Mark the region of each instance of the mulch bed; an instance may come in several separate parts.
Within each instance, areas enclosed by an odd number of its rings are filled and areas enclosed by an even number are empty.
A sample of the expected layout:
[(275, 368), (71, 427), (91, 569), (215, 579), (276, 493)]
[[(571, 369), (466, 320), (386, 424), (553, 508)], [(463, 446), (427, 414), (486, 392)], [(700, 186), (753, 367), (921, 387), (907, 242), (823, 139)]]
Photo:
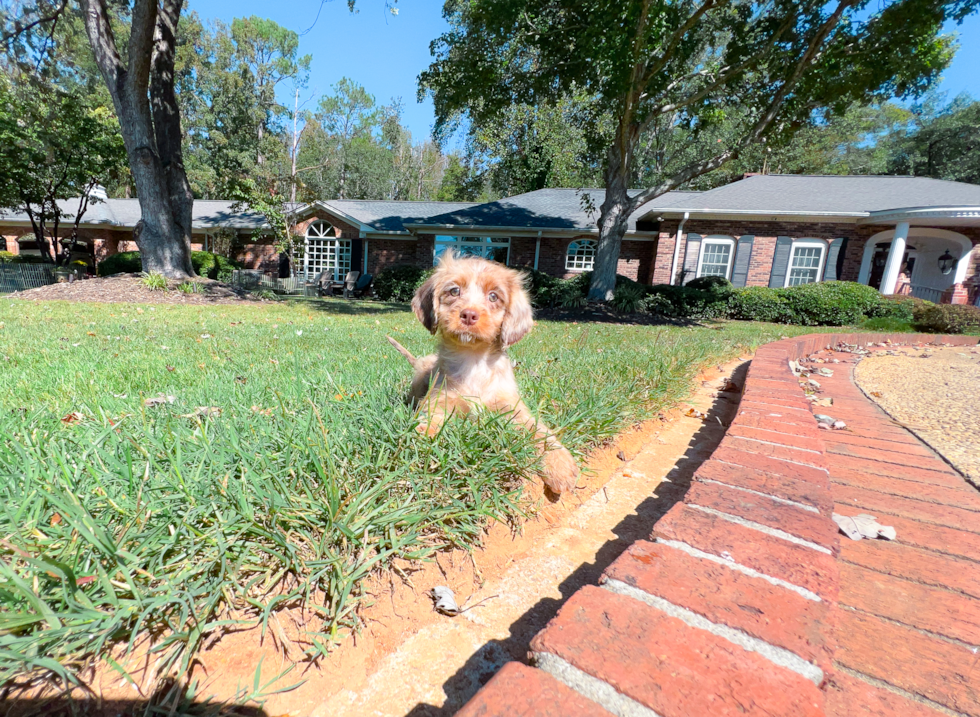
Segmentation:
[(67, 283), (59, 283), (9, 294), (4, 298), (45, 301), (52, 300), (61, 300), (77, 302), (118, 303), (175, 304), (205, 305), (210, 304), (226, 304), (261, 301), (242, 289), (217, 281), (200, 278), (195, 280), (204, 290), (200, 293), (185, 293), (176, 289), (178, 282), (170, 282), (169, 290), (153, 290), (141, 285), (139, 274), (121, 274), (103, 278), (93, 278)]

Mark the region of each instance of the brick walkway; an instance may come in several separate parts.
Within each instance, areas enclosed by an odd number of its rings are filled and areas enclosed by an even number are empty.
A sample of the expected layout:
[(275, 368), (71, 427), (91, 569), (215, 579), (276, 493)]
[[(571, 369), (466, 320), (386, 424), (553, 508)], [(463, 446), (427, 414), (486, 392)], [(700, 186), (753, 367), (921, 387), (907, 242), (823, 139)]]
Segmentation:
[[(883, 336), (823, 334), (780, 341), (759, 349), (752, 363), (737, 416), (711, 459), (702, 465), (684, 499), (656, 524), (650, 541), (637, 541), (604, 574), (601, 585), (581, 588), (531, 644), (535, 668), (508, 663), (459, 714), (464, 717), (499, 715), (638, 715), (668, 717), (727, 715), (781, 717), (829, 715), (835, 717), (980, 715), (980, 494), (924, 445), (865, 398), (850, 379), (854, 355), (838, 354), (833, 378), (820, 377), (823, 393), (834, 398), (834, 407), (817, 409), (847, 422), (849, 431), (820, 431), (788, 361), (807, 356), (828, 344), (882, 341)], [(831, 512), (853, 515), (868, 511), (899, 532), (896, 542), (839, 538)], [(978, 342), (960, 337), (955, 343)]]

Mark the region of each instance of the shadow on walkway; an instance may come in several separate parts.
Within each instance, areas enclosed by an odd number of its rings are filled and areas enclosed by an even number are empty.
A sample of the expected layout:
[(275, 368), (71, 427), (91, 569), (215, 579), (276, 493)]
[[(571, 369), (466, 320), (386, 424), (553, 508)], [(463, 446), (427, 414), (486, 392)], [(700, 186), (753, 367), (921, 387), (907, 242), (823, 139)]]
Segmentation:
[[(596, 584), (602, 573), (633, 542), (649, 538), (654, 524), (685, 496), (691, 484), (693, 475), (700, 465), (709, 458), (724, 436), (726, 428), (737, 412), (738, 394), (721, 393), (715, 399), (702, 426), (693, 436), (685, 453), (648, 498), (643, 501), (612, 530), (618, 536), (601, 547), (594, 562), (583, 563), (559, 585), (561, 599), (545, 598), (533, 606), (510, 626), (510, 636), (504, 640), (492, 640), (483, 645), (443, 686), (447, 700), (442, 707), (424, 703), (417, 704), (405, 717), (448, 717), (458, 711), (507, 661), (527, 662), (530, 641), (557, 613), (566, 600), (582, 586)], [(732, 380), (743, 387), (749, 365), (746, 361), (733, 373)]]

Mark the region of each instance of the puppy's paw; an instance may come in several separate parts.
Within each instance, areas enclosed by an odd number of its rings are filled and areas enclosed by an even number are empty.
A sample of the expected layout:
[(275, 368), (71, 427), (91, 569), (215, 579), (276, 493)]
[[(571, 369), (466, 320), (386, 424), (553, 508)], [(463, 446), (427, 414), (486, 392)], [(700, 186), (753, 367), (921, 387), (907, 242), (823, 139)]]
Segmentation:
[(575, 488), (580, 472), (578, 467), (569, 451), (563, 447), (548, 449), (543, 456), (543, 481), (555, 494), (570, 491)]
[(417, 425), (415, 430), (421, 434), (430, 437), (436, 436), (439, 432), (440, 428), (440, 424), (422, 422)]

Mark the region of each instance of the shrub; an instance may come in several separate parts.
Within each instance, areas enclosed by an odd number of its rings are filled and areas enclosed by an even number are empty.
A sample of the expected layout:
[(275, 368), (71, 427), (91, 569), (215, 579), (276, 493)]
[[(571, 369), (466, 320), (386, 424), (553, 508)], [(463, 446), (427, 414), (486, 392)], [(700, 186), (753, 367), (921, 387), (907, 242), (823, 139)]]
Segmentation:
[(881, 296), (878, 307), (873, 312), (869, 313), (869, 317), (877, 317), (895, 319), (907, 323), (913, 322), (915, 308), (921, 306), (933, 306), (932, 302), (905, 295), (895, 295), (893, 296)]
[(729, 311), (728, 306), (730, 291), (697, 289), (686, 286), (659, 285), (648, 288), (649, 296), (645, 304), (649, 311), (671, 318), (692, 319), (713, 318), (727, 316)]
[(16, 255), (10, 252), (6, 251), (0, 251), (0, 263), (5, 263), (12, 262)]
[(645, 296), (645, 291), (643, 287), (639, 285), (633, 285), (625, 284), (615, 289), (613, 301), (613, 306), (619, 311), (626, 313), (634, 313), (646, 309)]
[[(225, 281), (230, 279), (233, 270), (241, 268), (241, 264), (223, 256), (209, 252), (192, 252), (191, 259), (194, 270), (199, 276)], [(98, 266), (98, 275), (103, 277), (121, 273), (139, 273), (143, 270), (139, 251), (121, 252), (110, 256), (100, 262)]]
[(852, 282), (831, 281), (819, 283), (801, 285), (778, 290), (789, 305), (796, 317), (795, 323), (803, 325), (843, 325), (860, 323), (867, 316), (875, 313), (882, 302), (880, 294), (872, 287)]
[(144, 273), (139, 281), (141, 285), (151, 290), (167, 290), (167, 279), (162, 274), (153, 272), (154, 273)]
[(373, 282), (374, 292), (379, 299), (386, 301), (394, 301), (405, 302), (410, 300), (416, 291), (432, 273), (433, 269), (425, 269), (411, 265), (400, 265), (384, 269), (378, 273)]
[(797, 317), (793, 309), (779, 290), (766, 287), (748, 287), (734, 290), (729, 300), (730, 316), (736, 319), (777, 323), (796, 323)]
[(939, 305), (924, 305), (916, 306), (914, 310), (914, 325), (917, 330), (933, 333), (941, 333), (956, 334), (968, 332), (973, 333), (980, 331), (980, 308), (967, 305), (957, 305), (941, 304)]
[(139, 251), (133, 251), (131, 252), (121, 252), (107, 257), (98, 264), (97, 270), (98, 276), (108, 276), (123, 273), (139, 273), (143, 270)]
[(867, 331), (890, 333), (900, 333), (913, 332), (914, 328), (909, 321), (905, 321), (899, 318), (883, 316), (868, 319), (860, 325), (861, 329)]
[(526, 277), (526, 288), (533, 305), (538, 308), (544, 308), (554, 306), (557, 302), (559, 287), (563, 284), (562, 280), (545, 272), (537, 270), (529, 270), (525, 272)]
[(690, 288), (695, 289), (719, 292), (731, 291), (733, 287), (730, 281), (723, 277), (719, 276), (705, 276), (696, 278), (687, 283), (686, 286)]
[(177, 290), (184, 294), (195, 294), (204, 293), (204, 286), (198, 282), (188, 281), (190, 282), (183, 282), (177, 286)]

